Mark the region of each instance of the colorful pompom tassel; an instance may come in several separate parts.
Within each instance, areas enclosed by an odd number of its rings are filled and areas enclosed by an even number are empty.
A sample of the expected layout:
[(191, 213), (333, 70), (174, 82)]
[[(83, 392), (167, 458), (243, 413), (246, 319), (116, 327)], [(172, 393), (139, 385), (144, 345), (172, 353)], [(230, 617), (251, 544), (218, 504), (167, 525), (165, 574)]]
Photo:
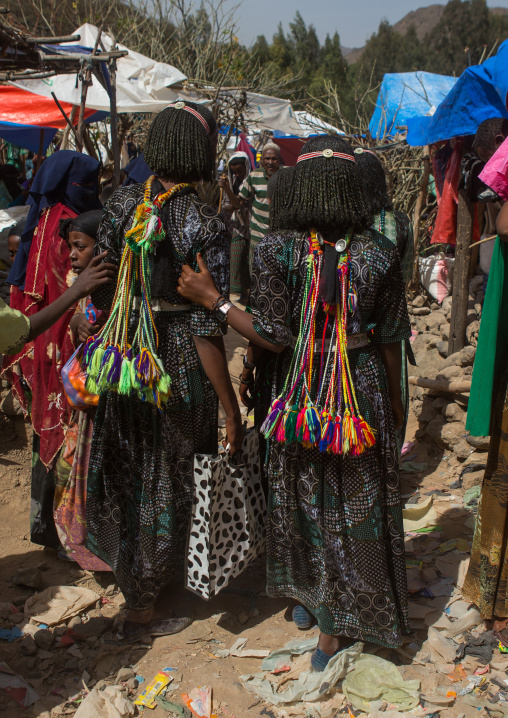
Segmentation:
[(262, 425), (261, 431), (266, 438), (271, 438), (275, 433), (282, 418), (284, 409), (284, 404), (279, 397), (273, 401), (270, 411)]

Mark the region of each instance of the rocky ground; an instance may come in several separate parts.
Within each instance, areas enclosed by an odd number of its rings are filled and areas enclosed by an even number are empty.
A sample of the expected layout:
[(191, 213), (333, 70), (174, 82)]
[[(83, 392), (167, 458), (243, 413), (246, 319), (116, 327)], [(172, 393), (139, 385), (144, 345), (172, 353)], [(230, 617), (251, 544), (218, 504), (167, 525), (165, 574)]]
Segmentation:
[[(480, 484), (487, 455), (488, 441), (467, 436), (464, 425), (468, 393), (450, 394), (411, 385), (411, 409), (401, 472), (402, 493), (405, 504), (405, 535), (412, 632), (398, 651), (365, 645), (363, 657), (375, 655), (393, 669), (403, 688), (389, 691), (379, 684), (365, 705), (348, 685), (358, 674), (357, 655), (349, 654), (340, 674), (338, 663), (333, 680), (327, 675), (316, 690), (317, 700), (301, 700), (289, 705), (280, 703), (280, 697), (306, 681), (309, 653), (264, 665), (260, 656), (281, 648), (292, 638), (300, 642), (317, 638), (317, 630), (300, 633), (289, 620), (288, 603), (266, 598), (263, 559), (258, 561), (216, 598), (206, 603), (177, 585), (164, 592), (159, 607), (161, 615), (192, 615), (194, 623), (180, 634), (128, 645), (119, 637), (123, 600), (111, 574), (92, 574), (57, 558), (54, 552), (32, 545), (28, 540), (30, 461), (30, 432), (4, 388), (3, 411), (0, 415), (0, 627), (0, 659), (39, 694), (30, 708), (20, 709), (9, 693), (0, 690), (0, 714), (6, 718), (27, 714), (47, 718), (75, 714), (80, 718), (102, 715), (117, 718), (134, 713), (133, 701), (159, 671), (168, 667), (172, 678), (162, 703), (149, 713), (155, 717), (186, 715), (181, 695), (205, 684), (213, 688), (213, 713), (220, 718), (302, 716), (327, 717), (366, 714), (388, 718), (401, 715), (498, 716), (508, 715), (507, 658), (500, 653), (495, 640), (474, 609), (461, 599), (460, 590), (467, 566)], [(410, 370), (411, 377), (467, 381), (472, 371), (483, 298), (482, 281), (475, 277), (471, 285), (468, 345), (460, 354), (446, 358), (450, 305), (446, 299), (441, 308), (421, 295), (410, 304), (414, 333), (412, 344), (418, 365)], [(30, 616), (30, 598), (55, 585), (93, 590), (88, 606), (71, 617), (47, 628)], [(230, 330), (227, 343), (231, 374), (235, 381), (240, 372), (244, 341)], [(86, 709), (94, 695), (106, 696), (108, 690), (115, 696), (117, 708)], [(362, 694), (364, 699), (379, 678), (371, 674)], [(269, 685), (278, 697), (263, 698)], [(246, 681), (244, 676), (261, 672), (261, 678)], [(247, 690), (246, 683), (257, 682), (258, 688)], [(6, 681), (0, 665), (0, 686)], [(95, 693), (84, 700), (94, 687)]]

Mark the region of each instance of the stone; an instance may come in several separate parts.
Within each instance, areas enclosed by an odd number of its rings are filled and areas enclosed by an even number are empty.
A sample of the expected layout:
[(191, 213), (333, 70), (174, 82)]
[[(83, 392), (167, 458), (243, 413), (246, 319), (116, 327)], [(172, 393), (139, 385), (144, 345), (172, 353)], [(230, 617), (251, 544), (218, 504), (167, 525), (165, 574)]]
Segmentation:
[(51, 630), (45, 629), (41, 629), (34, 634), (34, 640), (38, 648), (48, 651), (53, 647), (55, 641), (55, 637)]
[(442, 379), (448, 381), (455, 379), (461, 376), (463, 372), (462, 371), (461, 367), (456, 365), (451, 365), (453, 366), (448, 366), (442, 369), (440, 369), (436, 377), (438, 379)]
[(466, 437), (466, 440), (470, 446), (474, 447), (478, 451), (488, 451), (490, 444), (490, 437), (478, 437), (470, 435)]
[(444, 316), (435, 312), (434, 312), (425, 317), (425, 322), (426, 330), (430, 332), (437, 332), (441, 323), (443, 322)]
[(24, 568), (18, 569), (17, 573), (13, 576), (12, 581), (15, 585), (24, 586), (38, 590), (43, 589), (44, 584), (41, 572), (32, 568)]
[(131, 679), (135, 678), (136, 674), (134, 670), (128, 667), (124, 667), (119, 670), (116, 677), (116, 683), (126, 682)]
[(116, 584), (111, 584), (106, 588), (105, 595), (108, 596), (113, 596), (115, 593), (117, 589)]
[(418, 308), (423, 307), (425, 304), (425, 300), (423, 296), (422, 295), (418, 295), (412, 302), (412, 306)]
[(469, 283), (469, 294), (476, 294), (478, 291), (482, 290), (483, 286), (484, 279), (483, 275), (479, 275), (472, 278)]
[(450, 402), (450, 399), (443, 397), (438, 397), (432, 401), (432, 407), (437, 410), (440, 410), (447, 406)]
[(459, 460), (463, 461), (467, 460), (470, 455), (472, 450), (470, 446), (465, 439), (461, 439), (453, 448), (455, 454)]
[(434, 335), (427, 333), (422, 333), (417, 336), (412, 343), (413, 352), (416, 354), (422, 351), (426, 351), (429, 349), (436, 347), (438, 341)]
[(418, 416), (418, 421), (422, 424), (427, 424), (434, 419), (436, 414), (436, 410), (432, 406), (430, 403), (426, 402), (423, 405), (422, 410)]
[(0, 411), (4, 414), (9, 417), (13, 417), (24, 414), (23, 413), (21, 406), (18, 400), (10, 390), (9, 392), (3, 399), (0, 403)]
[(440, 355), (444, 357), (447, 357), (448, 353), (448, 341), (439, 341), (436, 343), (436, 347)]
[(442, 340), (448, 343), (449, 339), (450, 330), (450, 326), (449, 323), (445, 322), (439, 327), (440, 336)]
[(21, 654), (27, 656), (31, 656), (37, 653), (38, 648), (33, 637), (29, 635), (25, 635), (22, 639), (20, 645), (20, 650)]
[(129, 688), (129, 690), (136, 691), (138, 687), (138, 681), (134, 678), (130, 678), (126, 683), (127, 688)]
[(480, 324), (478, 320), (474, 320), (473, 322), (466, 327), (466, 337), (469, 344), (476, 344), (477, 338), (478, 337)]
[(452, 302), (452, 297), (450, 296), (444, 299), (441, 306), (445, 313), (448, 314), (451, 312)]
[(246, 624), (250, 618), (250, 613), (246, 611), (242, 611), (244, 612), (239, 613), (237, 617), (238, 622), (242, 625)]
[(443, 414), (448, 421), (459, 421), (465, 424), (466, 412), (457, 404), (453, 402), (446, 406), (443, 410)]
[(448, 449), (453, 449), (459, 442), (463, 438), (465, 431), (463, 423), (459, 422), (453, 422), (446, 424), (442, 427), (438, 441), (441, 445)]
[(68, 630), (67, 626), (63, 625), (59, 626), (56, 626), (53, 630), (53, 632), (56, 637), (60, 637), (64, 635), (67, 631)]
[[(482, 484), (485, 471), (483, 468), (479, 470), (470, 472), (463, 474), (462, 481), (462, 489), (465, 491), (469, 489)], [(471, 447), (466, 443), (471, 454)]]
[(472, 346), (465, 346), (459, 353), (460, 365), (464, 367), (473, 365), (475, 360), (476, 348)]
[(460, 366), (460, 351), (452, 354), (446, 358), (441, 362), (439, 366), (439, 370), (443, 369), (449, 366)]
[(81, 618), (78, 616), (74, 616), (74, 617), (70, 619), (67, 625), (70, 628), (74, 628), (82, 623)]
[(11, 614), (10, 619), (11, 620), (13, 624), (17, 624), (22, 623), (25, 619), (25, 617), (23, 613), (19, 612), (17, 613)]
[(113, 624), (113, 619), (102, 616), (95, 616), (90, 618), (87, 622), (78, 624), (72, 628), (72, 636), (78, 640), (86, 640), (90, 638), (98, 637), (108, 630), (110, 630)]
[(428, 307), (420, 307), (418, 308), (413, 308), (412, 312), (414, 316), (425, 316), (430, 314), (432, 310)]
[(430, 306), (431, 310), (435, 310), (440, 308), (439, 302), (433, 301)]
[(427, 436), (429, 438), (437, 442), (441, 442), (441, 432), (445, 423), (444, 418), (440, 415), (428, 423), (424, 434), (423, 432), (423, 437)]

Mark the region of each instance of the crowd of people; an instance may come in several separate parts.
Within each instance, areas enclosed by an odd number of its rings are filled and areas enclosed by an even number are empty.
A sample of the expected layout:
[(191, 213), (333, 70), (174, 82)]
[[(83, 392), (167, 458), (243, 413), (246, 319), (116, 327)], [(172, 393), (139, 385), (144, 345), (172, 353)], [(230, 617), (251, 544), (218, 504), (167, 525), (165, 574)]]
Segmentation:
[[(318, 624), (321, 637), (311, 660), (314, 670), (321, 671), (336, 652), (358, 640), (396, 647), (409, 630), (399, 462), (408, 410), (407, 361), (412, 359), (405, 287), (412, 270), (413, 240), (410, 220), (391, 206), (382, 164), (375, 153), (334, 134), (312, 137), (303, 147), (295, 167), (283, 167), (279, 147), (271, 141), (263, 147), (259, 169), (243, 151), (232, 154), (220, 182), (223, 198), (220, 213), (201, 199), (196, 187), (216, 177), (217, 124), (212, 113), (202, 105), (179, 101), (155, 116), (142, 153), (127, 166), (127, 181), (101, 207), (98, 162), (77, 152), (59, 151), (44, 161), (30, 188), (28, 219), (12, 234), (11, 309), (0, 303), (0, 351), (6, 352), (3, 368), (34, 426), (30, 539), (93, 571), (112, 571), (127, 603), (123, 634), (129, 640), (184, 630), (191, 618), (169, 619), (155, 615), (158, 595), (183, 574), (193, 495), (193, 456), (218, 451), (218, 402), (225, 412), (227, 441), (233, 455), (241, 450), (244, 432), (238, 400), (230, 378), (223, 338), (229, 325), (249, 341), (239, 385), (241, 401), (254, 411), (268, 495), (266, 521), (267, 594), (293, 601), (293, 618), (299, 629)], [(60, 373), (81, 344), (80, 358), (94, 402), (84, 410), (71, 410)], [(239, 295), (245, 310), (230, 302), (230, 289)]]

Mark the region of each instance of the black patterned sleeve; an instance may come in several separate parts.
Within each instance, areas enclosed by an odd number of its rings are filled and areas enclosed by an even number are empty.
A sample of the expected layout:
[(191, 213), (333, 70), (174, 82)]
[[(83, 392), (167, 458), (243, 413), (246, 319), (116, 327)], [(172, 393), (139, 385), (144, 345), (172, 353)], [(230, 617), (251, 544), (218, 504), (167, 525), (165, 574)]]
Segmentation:
[[(105, 261), (119, 265), (121, 256), (120, 255), (121, 249), (115, 222), (114, 216), (107, 204), (99, 226), (94, 252), (95, 256), (105, 251), (108, 253)], [(92, 295), (92, 302), (97, 309), (104, 310), (110, 309), (112, 304), (116, 288), (116, 282), (104, 285), (97, 289)]]
[(372, 338), (377, 343), (391, 343), (408, 339), (411, 335), (411, 328), (407, 308), (404, 285), (398, 252), (394, 250), (391, 253), (391, 261), (382, 279), (376, 296), (374, 318), (375, 325)]
[[(204, 235), (201, 244), (200, 250), (218, 291), (228, 299), (229, 295), (230, 241), (225, 226), (221, 220), (217, 217), (220, 223), (219, 231), (213, 232), (209, 222), (207, 229), (209, 233)], [(198, 336), (219, 336), (227, 333), (227, 323), (219, 322), (214, 313), (197, 304), (193, 304), (191, 312), (191, 333)], [(193, 268), (197, 271), (197, 261)]]
[(291, 346), (293, 341), (290, 323), (291, 316), (290, 295), (287, 280), (290, 268), (283, 264), (288, 255), (280, 251), (281, 238), (269, 235), (260, 242), (254, 253), (250, 300), (253, 317), (253, 327), (260, 337), (272, 343), (284, 346)]

